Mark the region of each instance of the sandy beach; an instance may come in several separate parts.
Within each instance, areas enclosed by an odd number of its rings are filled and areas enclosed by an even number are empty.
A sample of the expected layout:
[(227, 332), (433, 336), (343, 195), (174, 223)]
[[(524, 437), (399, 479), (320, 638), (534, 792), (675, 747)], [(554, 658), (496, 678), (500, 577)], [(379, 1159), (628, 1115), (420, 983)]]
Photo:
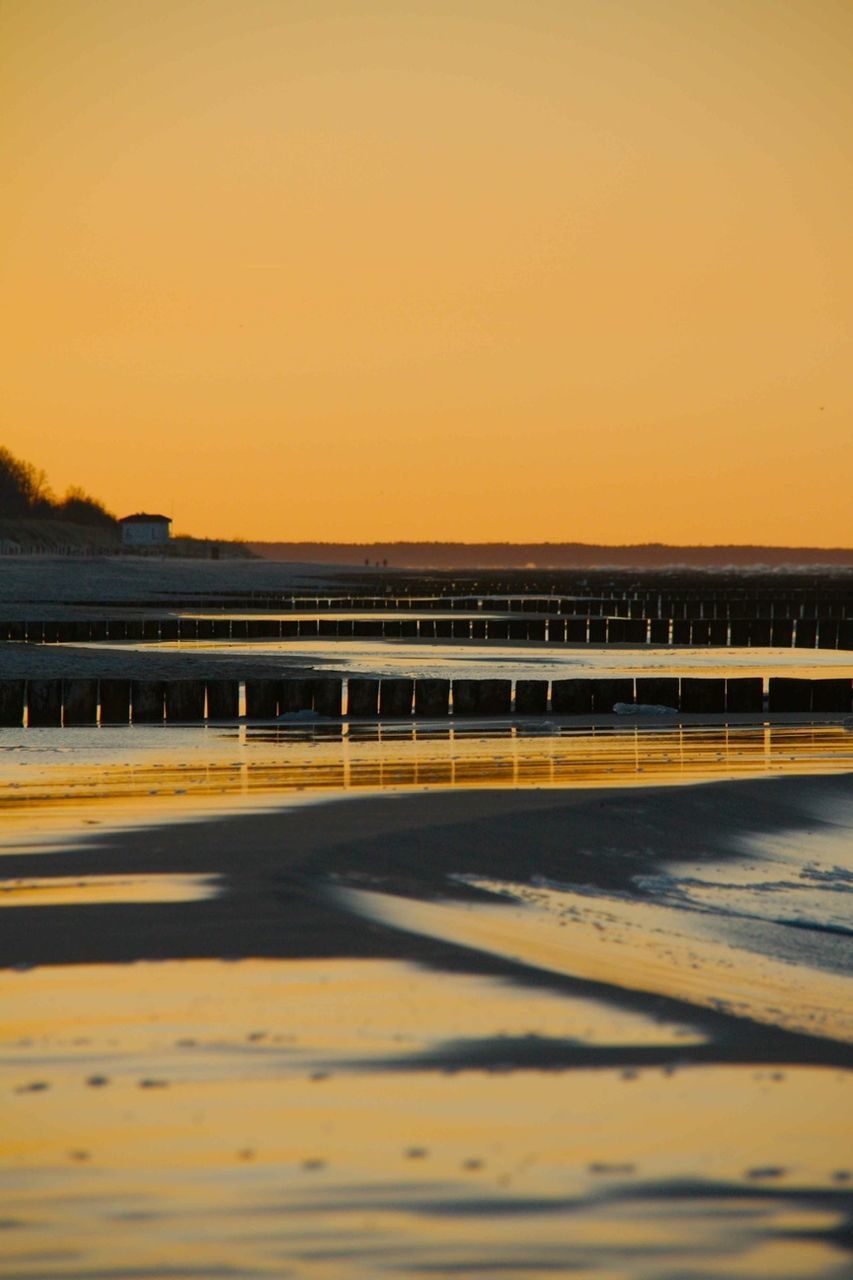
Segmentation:
[[(853, 740), (845, 713), (680, 713), (671, 717), (595, 715), (381, 721), (333, 720), (0, 729), (0, 957), (3, 1241), (0, 1275), (10, 1280), (162, 1280), (174, 1278), (505, 1276), (676, 1277), (840, 1276), (849, 1273), (851, 1000), (849, 899), (853, 873)], [(564, 678), (622, 674), (849, 677), (853, 668), (844, 650), (450, 643), (383, 640), (2, 645), (0, 676), (163, 678), (306, 674)], [(6, 610), (18, 617), (31, 600), (63, 613), (110, 590), (130, 600), (158, 588), (154, 564), (71, 572), (0, 577)], [(194, 565), (158, 579), (170, 590), (221, 589), (232, 568)], [(286, 565), (256, 570), (268, 590), (297, 585)]]
[(76, 799), (77, 835), (22, 845), (10, 826), (3, 851), (3, 1086), (8, 1100), (3, 1177), (7, 1238), (0, 1274), (11, 1277), (507, 1274), (683, 1275), (732, 1274), (842, 1275), (842, 1225), (849, 1203), (849, 932), (845, 920), (853, 814), (849, 777), (792, 774), (676, 786), (443, 790), (322, 799), (315, 792), (267, 801), (265, 810), (159, 824), (157, 797), (125, 796), (126, 826), (92, 797)]

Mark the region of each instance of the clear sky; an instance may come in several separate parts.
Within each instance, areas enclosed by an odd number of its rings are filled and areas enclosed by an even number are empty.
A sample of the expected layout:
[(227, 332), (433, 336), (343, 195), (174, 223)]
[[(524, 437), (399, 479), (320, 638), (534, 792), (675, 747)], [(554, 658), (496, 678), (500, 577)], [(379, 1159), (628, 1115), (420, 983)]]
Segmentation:
[(845, 0), (43, 0), (0, 0), (0, 115), (7, 183), (1, 206), (4, 382), (0, 442), (47, 470), (56, 490), (79, 482), (121, 513), (164, 509), (194, 534), (259, 538), (755, 542), (853, 546), (853, 4)]

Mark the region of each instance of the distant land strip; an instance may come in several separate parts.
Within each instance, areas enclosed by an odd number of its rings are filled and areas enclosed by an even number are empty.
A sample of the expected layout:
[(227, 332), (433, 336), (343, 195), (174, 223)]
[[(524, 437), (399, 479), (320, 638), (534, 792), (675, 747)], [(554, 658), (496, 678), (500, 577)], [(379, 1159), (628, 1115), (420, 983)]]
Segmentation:
[(412, 569), (502, 568), (581, 568), (690, 566), (695, 568), (746, 567), (803, 567), (814, 566), (853, 567), (853, 548), (777, 547), (754, 545), (680, 546), (655, 543), (611, 546), (576, 542), (556, 543), (531, 543), (391, 542), (387, 543), (247, 542), (247, 548), (259, 556), (271, 560), (371, 566)]

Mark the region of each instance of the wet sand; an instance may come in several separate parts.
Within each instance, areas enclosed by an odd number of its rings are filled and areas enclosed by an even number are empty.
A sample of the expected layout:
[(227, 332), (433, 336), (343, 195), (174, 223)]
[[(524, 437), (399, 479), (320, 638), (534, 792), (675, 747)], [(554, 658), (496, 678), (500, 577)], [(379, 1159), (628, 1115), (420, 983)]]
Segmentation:
[[(739, 1276), (849, 1274), (845, 1219), (850, 1210), (849, 892), (853, 813), (851, 774), (786, 773), (688, 785), (608, 786), (601, 759), (595, 785), (468, 787), (382, 794), (313, 790), (265, 799), (279, 808), (156, 826), (161, 798), (129, 793), (107, 812), (104, 795), (76, 799), (76, 835), (26, 848), (8, 838), (0, 862), (8, 893), (0, 933), (4, 1038), (3, 1277), (54, 1278), (442, 1275)], [(115, 817), (145, 825), (84, 829), (86, 819)], [(632, 735), (638, 768), (655, 748)]]

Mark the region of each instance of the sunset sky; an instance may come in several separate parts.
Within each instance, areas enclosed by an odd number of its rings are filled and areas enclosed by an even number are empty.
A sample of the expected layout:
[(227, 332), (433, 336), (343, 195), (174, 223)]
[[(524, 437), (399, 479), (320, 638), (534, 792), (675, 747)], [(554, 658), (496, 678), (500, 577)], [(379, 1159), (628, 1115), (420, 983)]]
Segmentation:
[(853, 545), (853, 4), (845, 0), (35, 0), (0, 0), (0, 102), (7, 183), (0, 211), (3, 379), (0, 442), (46, 470), (56, 490), (80, 483), (119, 514), (141, 509), (172, 513), (180, 531), (247, 538), (649, 541)]

